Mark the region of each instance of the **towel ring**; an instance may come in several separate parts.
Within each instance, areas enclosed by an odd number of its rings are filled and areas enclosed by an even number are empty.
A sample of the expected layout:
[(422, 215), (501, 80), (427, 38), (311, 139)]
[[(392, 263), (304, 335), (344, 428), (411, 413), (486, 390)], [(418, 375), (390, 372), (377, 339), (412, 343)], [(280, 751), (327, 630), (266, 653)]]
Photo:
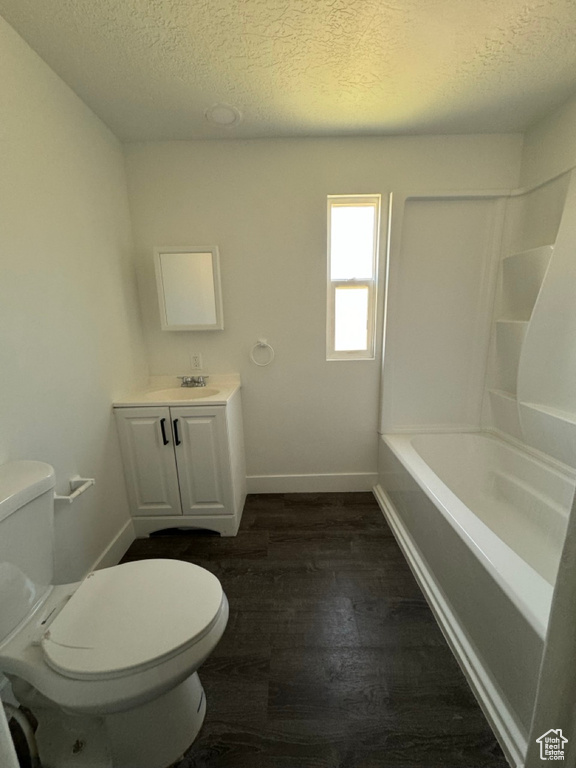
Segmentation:
[[(260, 367), (264, 367), (270, 364), (274, 360), (275, 354), (274, 350), (270, 344), (268, 344), (266, 339), (257, 339), (259, 340), (255, 343), (250, 352), (250, 358), (254, 364)], [(269, 351), (268, 355), (269, 359), (264, 362), (258, 362), (255, 357), (255, 351), (260, 348), (263, 349), (268, 349)]]

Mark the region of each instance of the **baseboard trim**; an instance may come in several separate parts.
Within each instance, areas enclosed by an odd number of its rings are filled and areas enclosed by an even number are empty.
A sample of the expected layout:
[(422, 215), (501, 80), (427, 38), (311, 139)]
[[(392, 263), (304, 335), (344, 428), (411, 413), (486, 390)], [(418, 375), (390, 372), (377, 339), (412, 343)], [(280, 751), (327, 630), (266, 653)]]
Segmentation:
[(510, 764), (516, 768), (523, 768), (524, 764), (523, 760), (527, 747), (526, 739), (519, 730), (503, 698), (494, 685), (481, 659), (474, 648), (434, 576), (416, 545), (393, 504), (380, 484), (373, 489), (377, 501), (415, 577), (427, 600), (446, 639), (470, 685)]
[(128, 519), (109, 544), (91, 566), (88, 572), (117, 565), (125, 553), (136, 537), (132, 520)]
[(254, 494), (279, 493), (341, 492), (371, 491), (378, 479), (377, 473), (339, 473), (335, 474), (276, 475), (247, 476), (247, 492)]

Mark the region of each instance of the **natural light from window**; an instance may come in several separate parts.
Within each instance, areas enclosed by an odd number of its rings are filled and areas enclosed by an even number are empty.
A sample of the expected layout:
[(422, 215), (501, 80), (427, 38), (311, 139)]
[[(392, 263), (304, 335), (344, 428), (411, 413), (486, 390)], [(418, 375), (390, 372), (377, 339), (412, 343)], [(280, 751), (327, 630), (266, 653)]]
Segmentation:
[(336, 352), (347, 351), (366, 351), (368, 344), (368, 327), (367, 323), (369, 303), (368, 289), (364, 287), (336, 287), (335, 292), (335, 339), (334, 348)]
[(332, 210), (331, 225), (331, 280), (365, 279), (373, 276), (374, 247), (374, 222), (375, 210), (374, 206), (334, 206)]
[(376, 285), (380, 200), (380, 195), (328, 196), (328, 269), (327, 360), (374, 359), (374, 338), (376, 303)]

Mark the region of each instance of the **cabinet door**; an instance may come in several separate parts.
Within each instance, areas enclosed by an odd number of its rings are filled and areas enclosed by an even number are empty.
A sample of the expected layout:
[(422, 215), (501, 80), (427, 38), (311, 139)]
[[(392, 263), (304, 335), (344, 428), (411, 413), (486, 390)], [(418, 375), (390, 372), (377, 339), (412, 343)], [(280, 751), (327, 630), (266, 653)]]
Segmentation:
[(115, 408), (125, 469), (128, 491), (133, 516), (182, 515), (170, 417), (169, 407)]
[(225, 410), (225, 406), (195, 407), (170, 407), (175, 433), (180, 441), (175, 450), (178, 469), (183, 515), (233, 514), (233, 502)]

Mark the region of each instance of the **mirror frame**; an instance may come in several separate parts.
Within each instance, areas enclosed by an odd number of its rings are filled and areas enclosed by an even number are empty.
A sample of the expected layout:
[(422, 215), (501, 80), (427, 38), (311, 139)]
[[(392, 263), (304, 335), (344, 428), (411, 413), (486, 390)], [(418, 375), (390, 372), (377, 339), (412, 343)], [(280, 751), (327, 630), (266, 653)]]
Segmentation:
[[(154, 247), (154, 258), (160, 317), (161, 329), (165, 331), (190, 331), (223, 330), (224, 326), (221, 285), (219, 252), (217, 246), (181, 246)], [(167, 323), (166, 305), (161, 265), (161, 256), (168, 253), (185, 253), (191, 255), (197, 253), (211, 253), (212, 257), (214, 292), (216, 315), (216, 322), (212, 324), (180, 325), (172, 325)]]

